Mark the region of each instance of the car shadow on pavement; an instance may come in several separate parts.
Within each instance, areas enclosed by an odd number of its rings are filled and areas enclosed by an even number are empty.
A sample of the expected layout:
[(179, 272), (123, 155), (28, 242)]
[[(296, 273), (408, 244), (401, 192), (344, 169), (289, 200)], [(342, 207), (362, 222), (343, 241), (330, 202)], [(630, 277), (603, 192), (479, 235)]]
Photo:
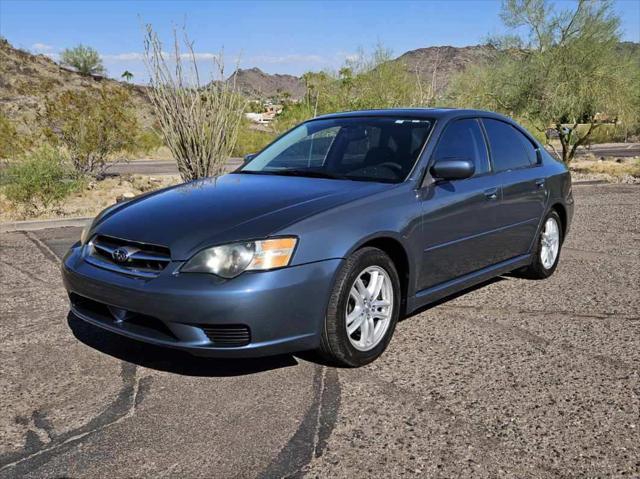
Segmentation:
[(210, 358), (193, 356), (185, 352), (168, 348), (163, 348), (140, 342), (115, 334), (92, 325), (76, 317), (73, 313), (69, 312), (67, 319), (69, 327), (76, 338), (86, 345), (120, 360), (148, 368), (171, 373), (189, 376), (214, 377), (239, 376), (287, 367), (295, 366), (299, 363), (292, 355), (283, 355), (263, 358), (231, 359)]
[(455, 299), (492, 284), (513, 278), (512, 273), (501, 276), (495, 277), (471, 287), (457, 292), (426, 305), (411, 313), (400, 318), (400, 322), (418, 315), (433, 308), (446, 303)]

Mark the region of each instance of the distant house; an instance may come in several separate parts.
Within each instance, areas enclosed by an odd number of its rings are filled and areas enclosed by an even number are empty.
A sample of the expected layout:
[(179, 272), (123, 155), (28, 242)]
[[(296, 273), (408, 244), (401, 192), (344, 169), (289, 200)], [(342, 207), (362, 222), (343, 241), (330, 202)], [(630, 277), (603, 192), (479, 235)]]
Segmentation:
[(253, 112), (245, 113), (245, 117), (249, 120), (255, 123), (260, 124), (266, 124), (271, 123), (276, 116), (282, 112), (282, 105), (275, 105), (269, 103), (265, 105), (265, 111), (261, 113), (255, 113)]

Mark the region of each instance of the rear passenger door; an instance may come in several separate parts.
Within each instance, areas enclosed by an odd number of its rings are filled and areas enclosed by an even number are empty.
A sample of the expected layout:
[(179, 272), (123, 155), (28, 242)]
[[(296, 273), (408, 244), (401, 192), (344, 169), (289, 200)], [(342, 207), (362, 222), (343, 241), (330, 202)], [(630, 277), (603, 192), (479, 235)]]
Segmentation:
[(488, 139), (489, 149), (495, 175), (502, 188), (502, 199), (499, 211), (499, 223), (501, 228), (499, 261), (506, 260), (528, 252), (535, 235), (546, 204), (547, 189), (535, 145), (531, 140), (516, 128), (508, 123), (495, 119), (483, 118), (482, 122)]

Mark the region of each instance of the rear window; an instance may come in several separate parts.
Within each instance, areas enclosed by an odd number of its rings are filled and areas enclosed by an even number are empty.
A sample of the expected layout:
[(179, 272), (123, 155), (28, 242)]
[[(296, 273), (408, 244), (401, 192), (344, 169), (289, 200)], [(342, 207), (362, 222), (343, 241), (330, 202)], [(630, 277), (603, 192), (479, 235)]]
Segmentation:
[(536, 163), (536, 153), (535, 148), (531, 142), (520, 132), (515, 128), (507, 123), (498, 120), (490, 119), (482, 119), (488, 137), (491, 155), (496, 172), (521, 168), (530, 166)]

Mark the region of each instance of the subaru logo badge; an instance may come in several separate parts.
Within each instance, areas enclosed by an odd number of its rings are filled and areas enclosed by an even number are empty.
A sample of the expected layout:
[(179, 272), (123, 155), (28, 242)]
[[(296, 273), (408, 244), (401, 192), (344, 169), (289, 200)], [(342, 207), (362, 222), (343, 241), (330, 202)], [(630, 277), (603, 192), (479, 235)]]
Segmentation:
[(130, 256), (130, 252), (125, 248), (116, 248), (112, 253), (112, 257), (115, 262), (120, 263), (124, 263), (128, 260)]

